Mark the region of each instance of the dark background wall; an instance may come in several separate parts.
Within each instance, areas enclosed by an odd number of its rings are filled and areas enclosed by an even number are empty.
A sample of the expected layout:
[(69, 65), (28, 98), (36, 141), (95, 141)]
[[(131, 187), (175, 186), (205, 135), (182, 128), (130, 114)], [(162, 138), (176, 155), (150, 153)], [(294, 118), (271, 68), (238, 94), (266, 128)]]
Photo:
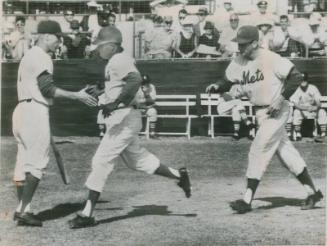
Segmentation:
[[(149, 75), (157, 88), (158, 94), (197, 94), (203, 92), (206, 86), (210, 83), (214, 82), (219, 76), (223, 76), (229, 60), (212, 61), (198, 60), (172, 60), (166, 61), (162, 60), (158, 61), (137, 61), (137, 66), (141, 72)], [(97, 134), (96, 119), (96, 111), (79, 103), (68, 100), (58, 100), (51, 109), (50, 114), (53, 132), (56, 136), (75, 135), (80, 135), (93, 136)], [(103, 80), (104, 68), (106, 64), (102, 61), (96, 60), (64, 60), (55, 62), (54, 76), (57, 85), (65, 89), (72, 90), (77, 90), (89, 83), (93, 83), (97, 81)], [(1, 92), (1, 135), (11, 135), (11, 116), (17, 101), (16, 83), (18, 63), (14, 62), (2, 63)], [(299, 70), (308, 72), (310, 77), (310, 82), (316, 85), (320, 90), (323, 95), (327, 95), (327, 58), (322, 59), (297, 59), (293, 60)], [(206, 133), (206, 123), (205, 119), (197, 119), (193, 122), (192, 133), (201, 135)], [(180, 122), (160, 122), (161, 127), (176, 128), (182, 126)]]

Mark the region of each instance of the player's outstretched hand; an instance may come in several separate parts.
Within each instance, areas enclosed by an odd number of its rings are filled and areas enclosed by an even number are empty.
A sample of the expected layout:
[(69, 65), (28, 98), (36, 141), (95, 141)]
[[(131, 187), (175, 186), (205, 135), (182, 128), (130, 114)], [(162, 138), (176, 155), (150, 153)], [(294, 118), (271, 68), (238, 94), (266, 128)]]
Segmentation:
[(210, 85), (206, 87), (206, 93), (210, 94), (213, 93), (213, 92), (218, 90), (219, 89), (219, 85), (215, 84), (210, 84)]
[(103, 105), (100, 106), (100, 109), (102, 109), (102, 113), (104, 117), (108, 117), (116, 108), (117, 110), (118, 105), (117, 102), (113, 102), (111, 103), (110, 103)]
[(97, 99), (91, 95), (86, 92), (86, 89), (88, 88), (85, 88), (81, 90), (77, 93), (77, 96), (78, 100), (89, 106), (93, 107), (97, 106)]
[(85, 91), (89, 94), (94, 97), (97, 97), (101, 95), (102, 93), (103, 95), (104, 90), (100, 88), (98, 84), (94, 84), (96, 85), (87, 85), (85, 89)]
[(272, 104), (268, 107), (267, 114), (270, 115), (271, 118), (277, 117), (277, 116), (279, 113), (282, 107), (282, 105), (285, 99), (281, 94)]

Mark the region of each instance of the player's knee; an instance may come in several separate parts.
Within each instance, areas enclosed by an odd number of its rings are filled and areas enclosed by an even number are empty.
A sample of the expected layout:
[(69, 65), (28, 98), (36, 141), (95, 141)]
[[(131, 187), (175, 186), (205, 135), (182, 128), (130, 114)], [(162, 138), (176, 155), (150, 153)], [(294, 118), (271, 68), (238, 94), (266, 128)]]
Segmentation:
[(13, 181), (16, 187), (21, 187), (25, 185), (25, 181), (14, 181), (16, 180)]
[(147, 114), (148, 116), (150, 121), (152, 122), (156, 122), (157, 120), (157, 110), (154, 108), (150, 108), (147, 110)]

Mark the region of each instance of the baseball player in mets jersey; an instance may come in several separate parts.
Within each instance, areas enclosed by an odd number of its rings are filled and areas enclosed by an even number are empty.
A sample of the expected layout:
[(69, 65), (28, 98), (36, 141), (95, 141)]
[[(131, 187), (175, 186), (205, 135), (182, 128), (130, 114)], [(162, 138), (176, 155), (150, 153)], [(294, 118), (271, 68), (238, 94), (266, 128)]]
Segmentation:
[(281, 160), (296, 177), (307, 191), (308, 195), (302, 205), (302, 209), (312, 209), (319, 200), (323, 197), (322, 192), (316, 189), (308, 172), (305, 162), (293, 145), (287, 136), (285, 128), (289, 113), (289, 104), (288, 100), (302, 80), (302, 76), (288, 59), (281, 57), (277, 54), (259, 47), (258, 43), (259, 37), (258, 29), (253, 26), (242, 26), (233, 40), (238, 43), (240, 55), (233, 60), (226, 69), (226, 79), (223, 83), (211, 85), (207, 88), (213, 87), (218, 90), (225, 91), (233, 84), (240, 84), (250, 101), (255, 107), (258, 126), (258, 130), (250, 148), (247, 172), (247, 186), (243, 199), (237, 200), (230, 203), (231, 208), (238, 213), (245, 213), (252, 210), (251, 205), (256, 189), (274, 154), (277, 154)]
[(42, 226), (42, 222), (30, 212), (30, 204), (34, 193), (37, 187), (49, 160), (50, 135), (49, 116), (49, 106), (52, 106), (52, 98), (66, 98), (80, 101), (90, 106), (96, 106), (98, 101), (86, 92), (84, 89), (78, 92), (72, 92), (60, 89), (54, 85), (53, 78), (53, 64), (48, 52), (54, 52), (58, 45), (61, 32), (59, 24), (54, 21), (41, 21), (38, 26), (38, 37), (36, 45), (26, 52), (19, 65), (17, 86), (19, 102), (14, 111), (13, 116), (13, 133), (17, 142), (18, 148), (16, 163), (14, 174), (14, 180), (16, 184), (19, 204), (14, 215), (14, 220), (17, 220), (19, 225), (34, 226)]
[[(191, 197), (191, 189), (188, 174), (186, 168), (182, 168), (178, 170), (167, 167), (160, 163), (159, 159), (144, 148), (140, 146), (138, 134), (142, 127), (141, 112), (137, 108), (137, 103), (134, 98), (141, 85), (142, 79), (140, 74), (134, 64), (134, 59), (124, 53), (121, 46), (122, 40), (121, 32), (115, 27), (108, 26), (101, 29), (95, 42), (98, 51), (101, 58), (108, 60), (108, 63), (105, 69), (105, 76), (106, 78), (104, 91), (106, 104), (102, 106), (104, 116), (106, 125), (106, 131), (96, 152), (92, 160), (92, 169), (86, 181), (86, 186), (89, 190), (89, 194), (84, 209), (77, 213), (76, 217), (68, 222), (71, 229), (97, 225), (97, 223), (92, 215), (94, 208), (105, 185), (108, 176), (112, 171), (116, 163), (121, 159), (129, 168), (151, 174), (155, 174), (167, 177), (178, 181), (178, 185), (183, 189), (187, 197)], [(90, 91), (91, 94), (100, 93), (95, 91)]]
[(303, 119), (317, 119), (318, 124), (320, 128), (320, 133), (321, 131), (320, 137), (323, 138), (327, 135), (326, 134), (327, 116), (326, 111), (322, 108), (320, 108), (320, 101), (321, 95), (317, 87), (313, 85), (308, 83), (308, 77), (307, 73), (303, 73), (303, 80), (300, 85), (292, 96), (291, 95), (290, 101), (294, 104), (293, 123), (295, 132), (295, 136), (293, 136), (295, 141), (302, 139), (301, 132), (301, 126)]

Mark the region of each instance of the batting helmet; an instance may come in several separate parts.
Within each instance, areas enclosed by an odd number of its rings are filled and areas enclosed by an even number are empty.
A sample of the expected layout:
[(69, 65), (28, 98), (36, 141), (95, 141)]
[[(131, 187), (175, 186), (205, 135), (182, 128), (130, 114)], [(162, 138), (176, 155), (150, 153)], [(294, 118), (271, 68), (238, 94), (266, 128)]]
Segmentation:
[(99, 45), (100, 43), (107, 42), (113, 42), (111, 43), (121, 44), (122, 42), (122, 35), (120, 31), (115, 27), (111, 26), (106, 26), (101, 29), (94, 43), (94, 45)]

